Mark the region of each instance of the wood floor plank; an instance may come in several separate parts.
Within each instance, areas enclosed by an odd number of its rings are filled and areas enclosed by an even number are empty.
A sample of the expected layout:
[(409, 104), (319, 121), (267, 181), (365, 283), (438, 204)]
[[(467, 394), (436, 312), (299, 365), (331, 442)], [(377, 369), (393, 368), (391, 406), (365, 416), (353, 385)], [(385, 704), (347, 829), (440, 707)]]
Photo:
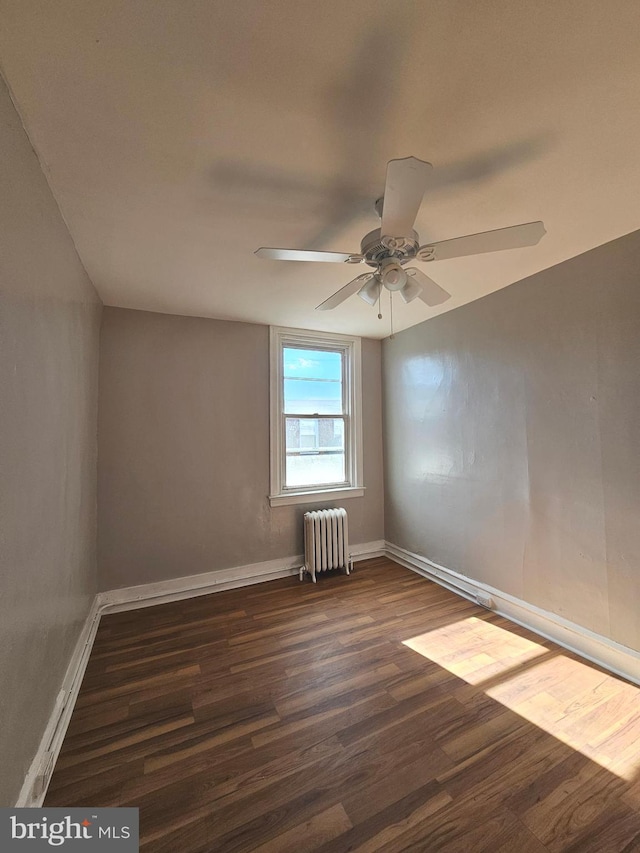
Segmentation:
[(260, 729), (271, 725), (280, 719), (276, 712), (266, 716), (260, 715), (255, 719), (231, 725), (206, 737), (189, 741), (177, 748), (170, 748), (149, 758), (145, 763), (145, 772), (151, 772), (156, 769), (175, 763), (185, 758), (229, 741), (238, 739), (247, 734), (251, 734)]
[(141, 849), (147, 853), (348, 853), (437, 853), (640, 853), (640, 690), (524, 629), (380, 557), (360, 564), (353, 575), (323, 574), (316, 585), (291, 578), (110, 615), (102, 618), (81, 690), (46, 799), (47, 806), (136, 806), (140, 809)]
[[(463, 850), (478, 853), (493, 853), (495, 849), (505, 837), (509, 839), (512, 845), (511, 850), (516, 851), (515, 842), (522, 829), (521, 825), (515, 816), (505, 808), (501, 808), (492, 813), (484, 814), (478, 813), (475, 821), (471, 820), (467, 822), (466, 826), (458, 826), (456, 831), (451, 833), (448, 840), (444, 837), (438, 838), (437, 833), (433, 833), (430, 843), (432, 849), (441, 853), (458, 853)], [(417, 851), (422, 839), (417, 839), (406, 849)], [(427, 828), (423, 825), (423, 832)]]
[(529, 808), (522, 816), (522, 821), (550, 850), (563, 849), (567, 838), (574, 838), (586, 832), (592, 832), (594, 823), (604, 814), (606, 820), (618, 803), (625, 788), (625, 781), (601, 769), (595, 773), (591, 772), (591, 767), (585, 766), (575, 778), (573, 785), (564, 784), (553, 791), (549, 796)]
[[(316, 707), (313, 712), (294, 715), (252, 736), (252, 742), (256, 748), (286, 738), (291, 745), (298, 745), (306, 740), (311, 742), (334, 733), (338, 734), (353, 725), (361, 725), (364, 720), (382, 710), (390, 708), (398, 703), (384, 691), (372, 693), (368, 692), (365, 696), (354, 697), (353, 693), (332, 699), (323, 706)], [(301, 733), (307, 734), (300, 737)]]
[(354, 825), (358, 825), (387, 809), (414, 792), (417, 788), (425, 788), (428, 782), (433, 782), (439, 774), (450, 767), (452, 762), (441, 750), (430, 745), (428, 749), (423, 751), (412, 744), (412, 751), (419, 755), (418, 759), (404, 763), (394, 771), (392, 785), (387, 778), (376, 779), (369, 785), (361, 785), (354, 791), (347, 793), (343, 800), (344, 806)]
[(504, 833), (503, 837), (498, 837), (495, 842), (493, 847), (491, 853), (521, 853), (546, 853), (547, 849), (525, 826), (518, 822), (509, 828), (508, 832)]
[(47, 803), (53, 807), (59, 806), (64, 807), (71, 801), (79, 805), (93, 805), (97, 799), (102, 802), (105, 793), (117, 789), (117, 801), (114, 805), (118, 805), (123, 787), (126, 781), (142, 777), (143, 771), (143, 758), (130, 762), (124, 762), (109, 770), (100, 772), (88, 777), (77, 779), (72, 771), (63, 772), (57, 770), (56, 777), (52, 782), (47, 793)]
[(69, 748), (57, 763), (61, 770), (81, 763), (86, 763), (117, 751), (121, 751), (131, 746), (138, 745), (147, 740), (159, 737), (164, 734), (188, 727), (195, 722), (193, 716), (189, 715), (176, 718), (138, 728), (119, 736), (111, 737), (101, 743), (81, 747), (74, 751), (73, 748)]
[(390, 663), (354, 674), (347, 678), (341, 677), (330, 680), (328, 684), (317, 687), (307, 687), (307, 689), (299, 689), (285, 696), (276, 703), (276, 708), (281, 717), (285, 718), (303, 710), (312, 712), (317, 705), (328, 698), (334, 698), (347, 693), (353, 693), (361, 688), (384, 686), (389, 679), (400, 672), (399, 667), (394, 663)]
[(339, 840), (341, 846), (332, 845), (320, 853), (329, 853), (329, 850), (352, 851), (359, 853), (388, 853), (399, 841), (398, 851), (406, 848), (408, 834), (425, 820), (445, 808), (451, 801), (451, 797), (434, 782), (431, 782), (401, 799), (357, 826), (343, 838)]
[(194, 678), (200, 675), (200, 668), (197, 664), (174, 669), (170, 669), (154, 676), (129, 679), (123, 681), (114, 679), (108, 686), (90, 687), (79, 695), (77, 704), (80, 708), (89, 705), (95, 705), (113, 698), (124, 695), (144, 692), (151, 688), (158, 686), (168, 686), (173, 690), (178, 682), (183, 681), (192, 682)]
[(302, 823), (266, 842), (254, 848), (254, 853), (298, 853), (302, 850), (312, 852), (325, 843), (329, 842), (348, 831), (352, 825), (342, 805), (337, 804)]

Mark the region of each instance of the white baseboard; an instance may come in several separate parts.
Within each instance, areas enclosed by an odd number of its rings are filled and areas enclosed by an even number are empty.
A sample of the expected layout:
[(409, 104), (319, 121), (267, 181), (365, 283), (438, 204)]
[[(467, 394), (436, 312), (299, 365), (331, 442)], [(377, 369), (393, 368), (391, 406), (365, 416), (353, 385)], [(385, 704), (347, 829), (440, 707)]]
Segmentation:
[(640, 653), (529, 603), (437, 564), (424, 557), (387, 542), (386, 555), (404, 566), (462, 596), (476, 602), (478, 593), (489, 596), (492, 600), (492, 610), (514, 622), (527, 628), (569, 650), (636, 684), (640, 684)]
[(101, 613), (109, 613), (135, 609), (207, 594), (284, 577), (297, 574), (302, 558), (297, 556), (246, 565), (151, 583), (121, 588), (99, 593), (98, 598)]
[(351, 555), (354, 562), (386, 556), (386, 544), (385, 540), (376, 540), (368, 543), (352, 546), (351, 551)]
[(99, 603), (95, 596), (70, 660), (59, 692), (37, 751), (28, 771), (15, 807), (40, 807), (44, 800), (54, 767), (68, 727), (96, 634), (100, 618)]
[[(99, 612), (108, 613), (134, 609), (240, 587), (298, 574), (299, 569), (305, 560), (301, 554), (286, 558), (283, 558), (208, 572), (200, 574), (112, 590), (98, 594)], [(385, 555), (385, 543), (383, 539), (372, 542), (352, 546), (351, 552), (354, 561)]]

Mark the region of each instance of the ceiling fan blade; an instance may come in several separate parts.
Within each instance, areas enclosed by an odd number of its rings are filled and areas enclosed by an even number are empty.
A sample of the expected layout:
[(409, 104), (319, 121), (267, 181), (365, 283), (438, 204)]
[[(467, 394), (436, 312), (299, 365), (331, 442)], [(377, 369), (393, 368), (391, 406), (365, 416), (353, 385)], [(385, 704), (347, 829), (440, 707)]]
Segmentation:
[(417, 258), (424, 261), (435, 260), (441, 260), (476, 254), (532, 246), (538, 243), (546, 232), (544, 225), (541, 221), (528, 223), (451, 239), (422, 246), (418, 249)]
[(429, 174), (433, 168), (431, 164), (413, 157), (406, 158), (390, 160), (387, 168), (383, 207), (381, 232), (382, 236), (395, 237), (405, 237), (411, 233), (427, 185)]
[(261, 247), (254, 252), (257, 257), (267, 259), (293, 261), (306, 261), (340, 263), (360, 263), (363, 259), (361, 255), (335, 252), (289, 249), (265, 247)]
[(365, 273), (352, 280), (322, 303), (316, 307), (316, 310), (330, 310), (336, 307), (361, 288), (367, 282), (373, 278), (374, 273)]
[(407, 274), (411, 279), (411, 283), (416, 282), (421, 288), (421, 292), (414, 294), (431, 307), (441, 304), (449, 299), (451, 295), (417, 268), (410, 268), (405, 270)]

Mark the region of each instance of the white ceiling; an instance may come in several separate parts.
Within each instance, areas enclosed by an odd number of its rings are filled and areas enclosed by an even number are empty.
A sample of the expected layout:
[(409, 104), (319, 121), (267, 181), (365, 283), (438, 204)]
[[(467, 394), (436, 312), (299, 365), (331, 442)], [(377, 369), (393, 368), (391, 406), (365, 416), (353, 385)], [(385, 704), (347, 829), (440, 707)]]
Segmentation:
[(320, 0), (0, 0), (0, 59), (6, 77), (87, 270), (106, 305), (347, 332), (376, 337), (388, 335), (388, 316), (380, 322), (374, 309), (354, 297), (332, 312), (314, 312), (314, 307), (363, 269), (359, 267), (263, 261), (252, 255), (257, 246), (309, 247), (358, 252), (361, 235), (379, 224), (371, 205), (383, 188), (387, 160), (412, 154), (434, 163), (434, 187), (426, 194), (416, 227), (425, 242), (542, 218), (549, 232), (537, 247), (421, 266), (454, 297), (436, 309), (394, 300), (394, 320), (398, 330), (460, 305), (640, 227), (640, 2), (631, 0)]

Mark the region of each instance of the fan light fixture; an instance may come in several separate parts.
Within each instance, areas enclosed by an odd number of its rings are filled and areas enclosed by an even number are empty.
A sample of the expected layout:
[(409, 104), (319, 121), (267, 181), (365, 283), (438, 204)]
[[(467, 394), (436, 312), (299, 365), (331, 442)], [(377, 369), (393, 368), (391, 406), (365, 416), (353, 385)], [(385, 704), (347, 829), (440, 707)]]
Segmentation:
[(359, 290), (357, 295), (365, 302), (372, 306), (378, 301), (381, 292), (382, 282), (377, 274), (371, 276), (370, 280), (365, 283)]
[(421, 285), (415, 280), (408, 279), (400, 291), (400, 296), (405, 303), (409, 303), (419, 296), (422, 290)]
[(391, 260), (386, 260), (382, 262), (380, 275), (382, 282), (387, 290), (394, 292), (402, 289), (407, 282), (407, 275), (398, 262)]

